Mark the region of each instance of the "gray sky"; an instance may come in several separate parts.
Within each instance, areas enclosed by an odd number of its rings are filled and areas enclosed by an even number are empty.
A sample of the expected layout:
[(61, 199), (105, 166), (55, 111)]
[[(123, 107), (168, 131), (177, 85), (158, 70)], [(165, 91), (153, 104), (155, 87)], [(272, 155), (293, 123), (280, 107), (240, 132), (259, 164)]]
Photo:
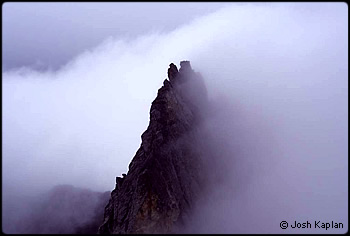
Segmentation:
[[(341, 231), (327, 230), (334, 233), (347, 232), (348, 208), (348, 101), (348, 9), (345, 3), (214, 4), (200, 3), (188, 4), (115, 4), (111, 8), (104, 3), (91, 7), (72, 4), (62, 4), (58, 7), (48, 4), (6, 3), (3, 7), (3, 63), (12, 70), (3, 72), (3, 195), (16, 194), (19, 185), (23, 194), (38, 191), (56, 184), (71, 184), (100, 191), (111, 190), (114, 186), (115, 176), (125, 172), (141, 141), (140, 136), (148, 126), (150, 105), (166, 77), (168, 65), (172, 62), (178, 65), (181, 60), (190, 60), (195, 71), (200, 71), (205, 79), (210, 97), (218, 107), (218, 115), (208, 119), (208, 126), (226, 145), (218, 143), (217, 148), (221, 147), (223, 161), (233, 174), (230, 179), (209, 196), (219, 200), (202, 207), (193, 223), (196, 229), (204, 232), (293, 233), (324, 232), (305, 229), (284, 231), (279, 228), (280, 221), (322, 220), (343, 222), (346, 227)], [(42, 60), (43, 67), (35, 65), (37, 60)], [(32, 64), (32, 68), (15, 68)], [(59, 70), (46, 70), (48, 65)]]
[(131, 39), (137, 36), (154, 31), (161, 32), (168, 32), (201, 15), (208, 14), (228, 4), (226, 3), (110, 3), (71, 3), (5, 3), (2, 8), (3, 14), (3, 69), (7, 70), (22, 66), (30, 66), (39, 69), (58, 68), (83, 51), (96, 46), (108, 37)]

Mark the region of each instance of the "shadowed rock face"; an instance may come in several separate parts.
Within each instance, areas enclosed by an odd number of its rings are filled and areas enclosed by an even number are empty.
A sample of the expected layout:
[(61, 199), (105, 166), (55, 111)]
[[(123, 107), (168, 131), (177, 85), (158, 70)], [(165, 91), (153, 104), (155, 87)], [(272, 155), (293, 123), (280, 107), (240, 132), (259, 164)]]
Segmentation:
[(116, 188), (112, 191), (110, 201), (105, 208), (104, 220), (98, 232), (102, 234), (117, 233), (176, 233), (187, 221), (195, 203), (205, 186), (206, 182), (203, 163), (201, 159), (202, 155), (201, 141), (198, 137), (197, 130), (199, 125), (202, 121), (207, 101), (207, 92), (201, 76), (192, 69), (189, 61), (182, 61), (180, 71), (172, 62), (168, 71), (168, 78), (164, 82), (151, 106), (149, 127), (142, 135), (142, 143), (130, 164), (128, 174), (116, 178)]

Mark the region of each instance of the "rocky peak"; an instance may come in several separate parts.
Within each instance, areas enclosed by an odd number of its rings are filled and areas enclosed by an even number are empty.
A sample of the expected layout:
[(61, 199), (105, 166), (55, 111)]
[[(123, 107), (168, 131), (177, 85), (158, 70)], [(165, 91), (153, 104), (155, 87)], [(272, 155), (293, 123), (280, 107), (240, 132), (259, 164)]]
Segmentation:
[(178, 70), (176, 66), (176, 64), (175, 66), (172, 62), (169, 66), (168, 73), (168, 77), (170, 81), (174, 81), (173, 80), (176, 76), (178, 72)]
[(181, 61), (180, 64), (180, 72), (184, 73), (188, 72), (192, 72), (193, 71), (191, 67), (190, 61)]
[(200, 75), (193, 71), (189, 61), (182, 61), (180, 71), (172, 62), (169, 66), (168, 73), (169, 80), (165, 79), (163, 85), (158, 91), (157, 96), (151, 105), (149, 126), (141, 136), (142, 142), (129, 166), (128, 174), (116, 178), (116, 186), (112, 193), (108, 204), (105, 209), (104, 220), (99, 229), (99, 233), (173, 233), (186, 222), (195, 201), (203, 188), (204, 180), (202, 169), (200, 143), (196, 133), (196, 129), (199, 119), (202, 105), (197, 102), (207, 100), (205, 87)]
[(181, 61), (180, 64), (180, 69), (178, 70), (176, 66), (172, 63), (169, 65), (168, 74), (169, 81), (172, 83), (182, 83), (188, 80), (190, 80), (190, 78), (194, 76), (195, 72), (192, 70), (191, 66), (190, 61)]

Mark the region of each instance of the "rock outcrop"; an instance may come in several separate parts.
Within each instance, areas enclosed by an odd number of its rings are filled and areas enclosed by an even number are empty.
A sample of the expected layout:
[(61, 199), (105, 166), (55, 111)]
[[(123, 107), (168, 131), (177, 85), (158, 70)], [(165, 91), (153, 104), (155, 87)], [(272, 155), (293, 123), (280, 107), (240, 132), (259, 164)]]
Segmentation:
[(168, 70), (168, 78), (164, 82), (151, 106), (150, 113), (150, 121), (147, 129), (141, 136), (142, 142), (129, 166), (128, 174), (116, 178), (116, 186), (112, 192), (109, 202), (105, 208), (104, 221), (97, 232), (101, 234), (132, 233), (176, 233), (181, 227), (185, 225), (195, 203), (205, 186), (206, 176), (201, 158), (202, 154), (201, 141), (196, 130), (203, 119), (207, 98), (206, 88), (200, 74), (193, 71), (189, 61), (182, 61), (180, 71), (172, 62)]

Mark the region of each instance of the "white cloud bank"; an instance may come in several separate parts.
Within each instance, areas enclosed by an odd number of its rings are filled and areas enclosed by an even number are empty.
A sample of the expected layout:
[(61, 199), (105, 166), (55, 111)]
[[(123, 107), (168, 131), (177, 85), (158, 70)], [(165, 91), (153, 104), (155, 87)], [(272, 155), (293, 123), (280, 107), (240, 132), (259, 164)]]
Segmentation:
[[(223, 219), (208, 225), (202, 231), (243, 232), (302, 232), (280, 230), (279, 224), (283, 217), (293, 220), (336, 220), (344, 223), (347, 227), (342, 232), (347, 231), (348, 165), (348, 108), (348, 9), (345, 3), (273, 4), (248, 4), (236, 4), (194, 21), (167, 34), (152, 33), (128, 42), (112, 38), (108, 39), (98, 47), (79, 55), (63, 68), (55, 72), (39, 72), (23, 69), (3, 73), (3, 194), (7, 196), (18, 191), (35, 192), (56, 184), (71, 184), (103, 191), (114, 188), (115, 176), (127, 171), (127, 167), (140, 144), (140, 136), (148, 125), (150, 105), (166, 76), (168, 65), (186, 59), (190, 60), (194, 70), (201, 72), (206, 81), (210, 97), (226, 97), (227, 107), (226, 122), (230, 116), (236, 124), (226, 123), (233, 133), (226, 135), (239, 143), (240, 152), (236, 158), (242, 161), (242, 168), (254, 179), (237, 198), (239, 204), (216, 202), (217, 209), (235, 209), (222, 215)], [(235, 128), (242, 137), (234, 137)], [(237, 211), (246, 213), (237, 218)], [(218, 124), (218, 128), (223, 128), (225, 124)]]

